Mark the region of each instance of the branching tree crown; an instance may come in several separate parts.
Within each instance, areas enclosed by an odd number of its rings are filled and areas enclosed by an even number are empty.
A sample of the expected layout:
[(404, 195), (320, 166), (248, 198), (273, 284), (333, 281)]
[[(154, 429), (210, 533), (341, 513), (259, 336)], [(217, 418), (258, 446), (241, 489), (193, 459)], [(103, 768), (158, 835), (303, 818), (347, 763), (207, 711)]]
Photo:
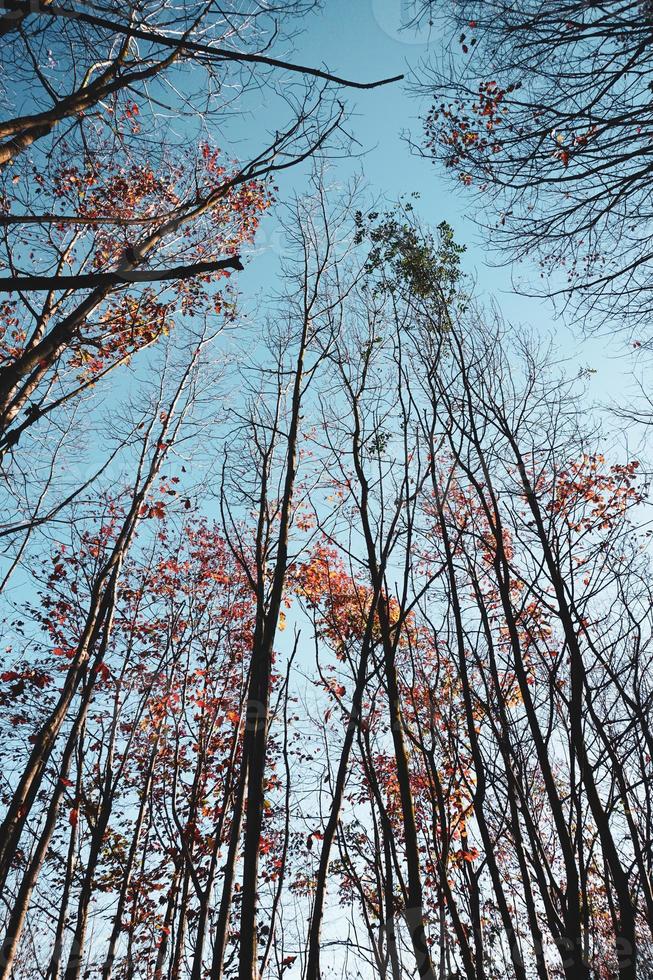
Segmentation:
[(452, 39), (449, 51), (437, 56), (421, 81), (433, 104), (425, 119), (424, 152), (444, 162), (459, 183), (483, 200), (489, 199), (495, 213), (484, 211), (493, 241), (512, 257), (535, 256), (540, 265), (542, 290), (561, 295), (595, 317), (615, 316), (635, 330), (650, 319), (653, 273), (650, 243), (652, 219), (653, 114), (651, 92), (653, 21), (649, 4), (634, 0), (598, 4), (580, 0), (535, 0), (511, 5), (501, 0), (464, 1), (441, 8), (433, 3), (424, 4), (416, 15), (428, 16)]

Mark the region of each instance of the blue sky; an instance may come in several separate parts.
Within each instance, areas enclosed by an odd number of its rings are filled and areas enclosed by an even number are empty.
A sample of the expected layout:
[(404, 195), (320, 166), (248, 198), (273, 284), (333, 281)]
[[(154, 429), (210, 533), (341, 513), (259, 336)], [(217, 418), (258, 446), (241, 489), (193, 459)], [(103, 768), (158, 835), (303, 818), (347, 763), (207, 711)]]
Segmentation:
[[(453, 227), (458, 240), (467, 246), (465, 268), (477, 282), (477, 296), (496, 302), (503, 313), (517, 328), (524, 326), (543, 336), (553, 335), (555, 347), (562, 359), (569, 359), (571, 372), (588, 365), (596, 370), (590, 386), (596, 401), (619, 397), (632, 386), (632, 347), (626, 336), (594, 336), (583, 338), (579, 329), (554, 317), (550, 302), (518, 296), (512, 291), (510, 270), (490, 261), (481, 230), (466, 215), (466, 210), (476, 206), (472, 198), (456, 192), (440, 169), (411, 152), (404, 136), (409, 132), (419, 141), (421, 131), (420, 112), (425, 108), (401, 83), (366, 92), (346, 91), (347, 99), (352, 111), (348, 127), (360, 143), (363, 156), (332, 161), (331, 179), (345, 181), (353, 174), (363, 172), (371, 194), (392, 200), (414, 191), (421, 193), (417, 208), (423, 221), (435, 225), (445, 218)], [(323, 9), (306, 20), (302, 34), (296, 38), (295, 61), (316, 66), (325, 65), (335, 72), (357, 80), (370, 80), (409, 71), (429, 56), (429, 50), (440, 44), (439, 36), (401, 30), (402, 14), (411, 0), (325, 0)], [(280, 239), (274, 216), (266, 216), (256, 255), (251, 258), (248, 271), (239, 278), (245, 302), (266, 293), (274, 281)], [(281, 200), (304, 189), (308, 167), (287, 172), (279, 182)], [(265, 105), (257, 107), (265, 115)]]

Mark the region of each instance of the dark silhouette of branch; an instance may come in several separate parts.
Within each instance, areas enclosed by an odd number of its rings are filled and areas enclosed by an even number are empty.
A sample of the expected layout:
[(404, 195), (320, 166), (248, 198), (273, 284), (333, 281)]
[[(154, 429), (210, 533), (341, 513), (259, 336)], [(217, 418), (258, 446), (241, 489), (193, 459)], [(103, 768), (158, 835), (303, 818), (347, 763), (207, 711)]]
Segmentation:
[(189, 53), (204, 55), (216, 60), (235, 61), (264, 65), (325, 80), (341, 86), (359, 89), (372, 89), (399, 81), (405, 78), (403, 74), (369, 82), (358, 82), (317, 69), (258, 54), (239, 52), (179, 38), (173, 38), (157, 32), (135, 27), (92, 14), (55, 5), (44, 3), (37, 5), (29, 0), (1, 0), (0, 6), (23, 15), (35, 14), (81, 21), (119, 34), (144, 40), (167, 47), (178, 48)]
[(224, 259), (179, 266), (162, 270), (122, 270), (103, 273), (93, 273), (65, 276), (58, 275), (50, 276), (20, 276), (0, 278), (0, 293), (41, 290), (95, 288), (114, 284), (119, 286), (128, 284), (190, 278), (226, 269), (240, 271), (244, 268), (238, 255)]

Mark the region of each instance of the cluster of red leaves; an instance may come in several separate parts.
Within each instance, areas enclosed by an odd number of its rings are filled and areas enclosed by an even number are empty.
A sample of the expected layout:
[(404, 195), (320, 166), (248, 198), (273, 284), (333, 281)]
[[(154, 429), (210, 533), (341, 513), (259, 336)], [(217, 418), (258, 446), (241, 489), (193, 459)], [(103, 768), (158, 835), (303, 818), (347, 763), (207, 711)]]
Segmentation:
[(643, 498), (643, 492), (637, 481), (639, 462), (635, 460), (628, 463), (606, 466), (604, 456), (600, 454), (584, 454), (580, 460), (570, 462), (567, 468), (557, 473), (548, 507), (549, 512), (562, 516), (570, 528), (575, 531), (590, 531), (607, 530), (613, 521), (624, 514), (633, 506), (641, 502)]
[[(495, 81), (479, 82), (476, 100), (469, 104), (462, 99), (457, 99), (447, 105), (443, 102), (431, 109), (425, 119), (426, 143), (427, 148), (443, 147), (445, 152), (445, 166), (452, 168), (459, 167), (473, 154), (475, 160), (500, 151), (502, 145), (495, 135), (495, 129), (507, 125), (508, 108), (505, 98), (519, 88), (521, 84), (515, 83), (502, 87)], [(472, 175), (462, 168), (458, 176), (465, 185), (472, 184)]]
[[(323, 542), (313, 550), (308, 561), (294, 568), (289, 578), (289, 587), (304, 600), (309, 609), (317, 614), (316, 622), (318, 635), (328, 640), (339, 658), (343, 658), (347, 645), (353, 641), (360, 641), (365, 630), (373, 600), (373, 590), (367, 585), (355, 579), (347, 570), (336, 549)], [(380, 601), (385, 603), (390, 624), (396, 626), (400, 616), (400, 607), (393, 597), (382, 596)], [(377, 642), (380, 637), (379, 613), (375, 613), (372, 639)]]
[(372, 593), (369, 588), (358, 582), (348, 573), (336, 549), (323, 543), (313, 550), (309, 560), (293, 568), (289, 582), (291, 589), (303, 599), (306, 604), (317, 616), (317, 634), (328, 640), (341, 659), (348, 643), (360, 639), (364, 631), (367, 615), (372, 599)]
[(0, 364), (7, 360), (12, 360), (20, 354), (24, 347), (27, 336), (25, 330), (22, 328), (20, 318), (17, 314), (17, 301), (8, 300), (0, 302)]
[[(243, 245), (253, 241), (262, 215), (272, 202), (271, 192), (260, 180), (241, 181), (236, 163), (224, 160), (219, 150), (202, 145), (197, 159), (185, 156), (173, 162), (162, 159), (155, 163), (116, 152), (115, 146), (91, 146), (83, 161), (71, 164), (72, 154), (63, 140), (54, 152), (47, 178), (34, 172), (29, 185), (38, 189), (41, 210), (46, 210), (45, 195), (50, 196), (54, 213), (79, 215), (79, 224), (69, 220), (54, 223), (51, 241), (45, 241), (41, 230), (24, 229), (15, 244), (15, 254), (39, 255), (41, 266), (63, 274), (105, 272), (134, 261), (137, 250), (145, 246), (146, 264), (138, 263), (138, 268), (185, 266), (222, 259), (239, 253)], [(175, 310), (189, 317), (215, 312), (231, 316), (233, 303), (216, 285), (225, 285), (231, 273), (224, 268), (201, 276), (184, 276), (163, 286), (135, 286), (115, 294), (99, 306), (67, 346), (65, 364), (89, 381), (173, 329)], [(31, 332), (15, 302), (4, 302), (0, 307), (0, 361), (17, 359), (24, 352)], [(130, 117), (136, 116), (137, 106), (128, 107)], [(209, 210), (200, 207), (203, 201), (211, 201)]]
[(99, 374), (111, 364), (129, 357), (139, 350), (147, 347), (163, 335), (167, 335), (175, 324), (170, 315), (175, 305), (173, 301), (160, 301), (154, 289), (149, 288), (138, 294), (126, 293), (111, 299), (101, 311), (98, 324), (96, 337), (86, 335), (72, 352), (68, 363), (71, 368), (81, 370), (81, 378), (90, 378)]

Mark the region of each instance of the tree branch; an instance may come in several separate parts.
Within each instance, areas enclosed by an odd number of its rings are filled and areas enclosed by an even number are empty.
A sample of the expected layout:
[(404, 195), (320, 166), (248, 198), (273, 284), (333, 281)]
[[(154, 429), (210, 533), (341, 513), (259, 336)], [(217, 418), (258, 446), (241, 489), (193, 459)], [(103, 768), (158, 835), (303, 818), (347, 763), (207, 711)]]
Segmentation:
[(119, 23), (103, 17), (43, 2), (37, 6), (32, 0), (0, 0), (0, 7), (25, 14), (38, 14), (54, 17), (61, 17), (84, 22), (124, 35), (145, 40), (168, 47), (180, 48), (191, 53), (201, 54), (217, 60), (227, 60), (266, 65), (295, 73), (316, 77), (341, 86), (359, 89), (372, 89), (399, 81), (405, 78), (403, 74), (370, 82), (358, 82), (341, 77), (322, 70), (268, 57), (264, 55), (233, 51), (207, 44), (169, 37), (163, 34)]
[(138, 283), (190, 278), (226, 269), (240, 271), (244, 268), (238, 255), (224, 259), (178, 266), (165, 270), (125, 270), (64, 276), (59, 275), (49, 276), (26, 276), (0, 277), (0, 294), (16, 291), (59, 290), (95, 288), (114, 284), (118, 286), (134, 283)]

